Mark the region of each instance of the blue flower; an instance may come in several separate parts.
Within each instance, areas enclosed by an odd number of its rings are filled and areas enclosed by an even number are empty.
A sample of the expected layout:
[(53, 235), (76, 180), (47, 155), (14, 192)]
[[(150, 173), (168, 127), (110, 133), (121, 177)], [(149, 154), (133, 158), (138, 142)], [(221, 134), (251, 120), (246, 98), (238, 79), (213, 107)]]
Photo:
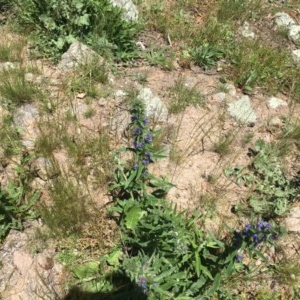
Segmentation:
[(150, 123), (149, 122), (149, 117), (148, 119), (147, 117), (143, 119), (143, 123), (146, 124)]
[(240, 262), (243, 260), (243, 256), (239, 254), (236, 256), (237, 261)]
[(254, 234), (253, 235), (253, 239), (258, 239), (258, 234), (256, 233)]
[(145, 143), (144, 142), (138, 143), (135, 139), (134, 144), (134, 148), (138, 150), (143, 149), (145, 145)]
[(151, 152), (147, 152), (146, 155), (146, 156), (149, 160), (150, 158), (151, 160), (152, 154)]
[(134, 169), (136, 170), (138, 167), (138, 163), (134, 163), (133, 168)]
[(132, 122), (138, 119), (137, 118), (135, 115), (134, 115), (131, 116), (131, 120)]
[(151, 162), (147, 159), (143, 159), (145, 160), (142, 160), (142, 163), (145, 165), (147, 165)]
[(140, 127), (137, 127), (137, 128), (133, 130), (132, 134), (135, 136), (138, 136), (142, 131)]
[(259, 221), (257, 225), (257, 229), (261, 230), (264, 229), (265, 226), (265, 222), (261, 221)]
[(252, 225), (250, 224), (246, 225), (244, 228), (244, 232), (248, 232), (252, 227)]
[(145, 138), (145, 142), (147, 143), (151, 143), (152, 141), (152, 135), (149, 133), (148, 133)]

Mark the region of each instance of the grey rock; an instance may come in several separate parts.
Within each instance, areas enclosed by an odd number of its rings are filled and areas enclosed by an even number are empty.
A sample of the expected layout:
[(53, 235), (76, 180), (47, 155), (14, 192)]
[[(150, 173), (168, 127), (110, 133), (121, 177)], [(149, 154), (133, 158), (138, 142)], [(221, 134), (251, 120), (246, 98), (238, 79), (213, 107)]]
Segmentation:
[(300, 208), (299, 206), (297, 207), (293, 207), (290, 212), (288, 216), (285, 220), (285, 224), (286, 228), (289, 232), (296, 232), (300, 233)]
[(288, 105), (287, 102), (279, 98), (274, 97), (270, 97), (272, 98), (269, 98), (268, 102), (268, 106), (273, 109), (275, 109), (281, 106), (286, 106)]
[(136, 7), (132, 1), (130, 0), (110, 0), (112, 4), (113, 5), (119, 7), (123, 9), (123, 15), (124, 19), (132, 21), (137, 21), (138, 17), (138, 11)]
[(293, 50), (292, 53), (292, 57), (294, 61), (298, 64), (300, 64), (300, 49), (295, 49), (297, 50)]
[(39, 178), (45, 181), (47, 180), (54, 175), (55, 172), (49, 159), (43, 157), (39, 157), (32, 163), (32, 167), (36, 172)]
[(296, 24), (296, 23), (287, 13), (283, 12), (279, 12), (275, 14), (275, 16), (274, 20), (276, 25), (280, 27), (286, 27), (286, 28), (292, 25)]
[(300, 25), (291, 25), (290, 27), (289, 25), (289, 30), (288, 35), (291, 40), (296, 44), (298, 44), (300, 41)]
[(34, 148), (35, 140), (38, 136), (37, 123), (39, 115), (39, 112), (37, 108), (32, 104), (26, 104), (22, 106), (21, 106), (16, 109), (13, 117), (14, 121), (15, 124), (20, 128), (21, 134), (22, 144), (29, 149), (33, 149)]
[(250, 99), (247, 95), (244, 95), (238, 100), (230, 104), (228, 108), (228, 112), (230, 115), (232, 117), (237, 121), (244, 124), (249, 124), (256, 123), (257, 119), (257, 116), (255, 112), (252, 108), (251, 106)]
[(164, 103), (160, 100), (160, 98), (154, 96), (150, 88), (142, 88), (139, 93), (138, 95), (138, 99), (139, 99), (144, 103), (145, 107), (145, 112), (147, 117), (154, 118), (156, 121), (161, 122), (166, 122), (168, 118), (168, 110)]
[(100, 56), (94, 51), (87, 46), (79, 42), (75, 42), (70, 45), (70, 46), (68, 50), (62, 56), (62, 58), (58, 65), (58, 68), (62, 70), (70, 70), (85, 64), (94, 63), (96, 62), (103, 65), (104, 59)]

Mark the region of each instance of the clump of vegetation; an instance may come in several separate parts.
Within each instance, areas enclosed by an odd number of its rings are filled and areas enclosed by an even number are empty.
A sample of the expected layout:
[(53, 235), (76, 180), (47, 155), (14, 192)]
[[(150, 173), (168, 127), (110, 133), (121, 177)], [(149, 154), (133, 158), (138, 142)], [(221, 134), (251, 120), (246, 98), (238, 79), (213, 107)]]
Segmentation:
[(187, 107), (190, 105), (198, 105), (205, 106), (205, 103), (203, 97), (200, 92), (201, 91), (198, 91), (196, 86), (190, 87), (187, 85), (183, 78), (180, 78), (175, 81), (174, 86), (170, 88), (170, 94), (172, 99), (169, 107), (169, 111), (172, 113), (177, 113), (181, 112)]
[[(228, 176), (233, 176), (238, 184), (243, 184), (252, 191), (251, 196), (247, 199), (248, 207), (257, 214), (269, 219), (277, 216), (281, 216), (288, 212), (293, 202), (297, 201), (299, 193), (299, 185), (297, 181), (289, 179), (286, 177), (272, 146), (267, 144), (261, 140), (259, 140), (250, 152), (253, 157), (253, 160), (251, 164), (245, 168), (241, 167), (229, 168), (224, 172)], [(247, 211), (247, 208), (242, 205), (240, 205), (234, 208), (237, 211)]]
[(8, 234), (9, 230), (13, 229), (20, 230), (23, 228), (23, 223), (27, 220), (33, 219), (37, 217), (34, 207), (36, 203), (40, 196), (40, 192), (37, 190), (33, 190), (30, 186), (30, 182), (32, 178), (28, 164), (29, 160), (29, 156), (24, 156), (22, 159), (20, 164), (15, 166), (16, 179), (8, 181), (4, 186), (0, 186), (0, 241)]
[(122, 19), (122, 9), (113, 6), (108, 0), (100, 1), (93, 0), (89, 1), (84, 0), (68, 1), (51, 0), (45, 1), (22, 0), (14, 2), (17, 23), (27, 30), (33, 38), (34, 44), (38, 52), (54, 59), (58, 58), (60, 54), (67, 50), (70, 44), (76, 40), (82, 41), (96, 50), (105, 52), (108, 49), (101, 49), (104, 39), (110, 46), (111, 50), (121, 58), (128, 53), (132, 52), (134, 48), (134, 39), (138, 31), (137, 23)]

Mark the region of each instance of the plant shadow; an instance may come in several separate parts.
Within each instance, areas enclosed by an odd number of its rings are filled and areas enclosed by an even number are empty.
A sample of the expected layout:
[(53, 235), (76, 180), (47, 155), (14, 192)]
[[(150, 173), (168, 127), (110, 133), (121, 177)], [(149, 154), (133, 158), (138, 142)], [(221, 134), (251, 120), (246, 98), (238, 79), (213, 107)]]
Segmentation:
[(59, 300), (147, 300), (148, 297), (141, 289), (137, 284), (131, 282), (129, 278), (125, 276), (119, 277), (113, 276), (112, 281), (113, 286), (113, 290), (109, 292), (88, 292), (83, 290), (78, 286), (72, 286), (68, 293), (64, 298)]

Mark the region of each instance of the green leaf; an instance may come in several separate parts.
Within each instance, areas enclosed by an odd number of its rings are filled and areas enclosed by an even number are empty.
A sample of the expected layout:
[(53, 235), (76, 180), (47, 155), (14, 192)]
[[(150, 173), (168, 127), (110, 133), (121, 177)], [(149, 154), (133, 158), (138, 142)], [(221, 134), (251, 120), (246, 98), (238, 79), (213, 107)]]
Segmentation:
[(107, 256), (106, 260), (109, 265), (113, 266), (117, 266), (119, 262), (119, 259), (122, 254), (122, 251), (119, 249), (117, 249), (115, 250)]
[(136, 227), (139, 221), (146, 213), (146, 211), (142, 210), (143, 209), (139, 206), (135, 206), (131, 208), (126, 212), (125, 223), (125, 224), (128, 230), (129, 229), (134, 230)]
[(97, 275), (99, 268), (99, 263), (97, 262), (88, 262), (82, 265), (81, 265), (74, 270), (74, 274), (78, 279), (83, 280), (87, 278), (93, 277), (96, 275)]
[(89, 18), (89, 14), (84, 14), (84, 15), (79, 17), (78, 20), (78, 25), (84, 25), (88, 26), (90, 23)]

